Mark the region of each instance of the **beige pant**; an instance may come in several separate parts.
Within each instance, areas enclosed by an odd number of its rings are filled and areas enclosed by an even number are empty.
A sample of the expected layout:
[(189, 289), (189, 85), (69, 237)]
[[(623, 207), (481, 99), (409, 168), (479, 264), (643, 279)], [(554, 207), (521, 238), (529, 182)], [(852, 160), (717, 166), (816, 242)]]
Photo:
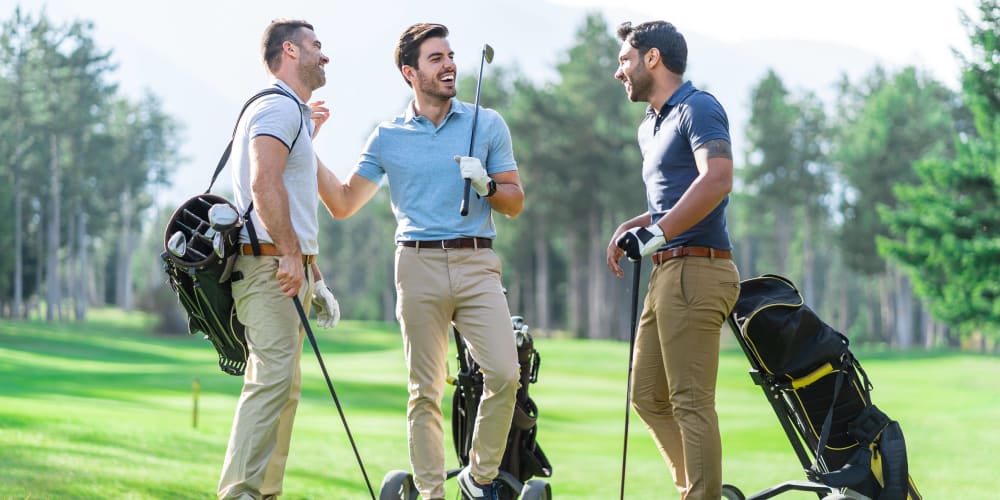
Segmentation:
[(484, 374), (483, 396), (479, 406), (469, 457), (472, 474), (477, 481), (486, 482), (495, 478), (504, 452), (515, 401), (519, 371), (509, 311), (501, 283), (501, 265), (498, 256), (491, 249), (421, 249), (399, 246), (396, 252), (397, 317), (400, 321), (409, 376), (409, 396), (407, 418), (410, 459), (416, 485), (423, 498), (444, 498), (445, 475), (441, 405), (447, 371), (447, 354), (450, 324), (454, 322)]
[(672, 473), (675, 484), (683, 499), (718, 499), (721, 495), (721, 443), (715, 400), (721, 327), (739, 296), (739, 275), (733, 260), (696, 257), (682, 257), (666, 261), (653, 269), (636, 338), (631, 399), (632, 405), (649, 430)]
[[(300, 360), (303, 346), (304, 330), (292, 299), (281, 293), (276, 277), (278, 257), (239, 256), (234, 271), (243, 273), (243, 278), (232, 285), (239, 320), (245, 325), (249, 354), (242, 392), (236, 410), (218, 489), (219, 499), (257, 499), (280, 494), (295, 414), (301, 392)], [(313, 285), (313, 277), (307, 266), (306, 282), (298, 295), (308, 316)]]

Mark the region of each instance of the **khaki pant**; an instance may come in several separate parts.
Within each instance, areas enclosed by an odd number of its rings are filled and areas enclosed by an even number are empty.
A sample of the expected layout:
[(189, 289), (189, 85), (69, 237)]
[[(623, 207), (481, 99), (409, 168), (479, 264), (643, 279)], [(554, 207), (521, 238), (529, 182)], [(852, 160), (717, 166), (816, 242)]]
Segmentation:
[(486, 482), (496, 477), (504, 451), (515, 402), (519, 371), (510, 315), (500, 280), (501, 266), (498, 256), (491, 249), (421, 249), (399, 246), (396, 251), (397, 317), (400, 321), (409, 376), (409, 399), (407, 410), (409, 454), (417, 488), (424, 499), (445, 497), (445, 465), (441, 405), (447, 371), (447, 354), (450, 323), (454, 322), (484, 374), (483, 396), (479, 406), (469, 457), (472, 474), (477, 481)]
[[(232, 284), (238, 319), (245, 325), (249, 354), (242, 392), (236, 410), (218, 489), (219, 499), (257, 499), (280, 494), (294, 419), (301, 392), (300, 362), (304, 337), (304, 330), (292, 299), (281, 293), (276, 277), (278, 257), (239, 256), (233, 271), (243, 273), (243, 279)], [(308, 316), (313, 286), (313, 277), (307, 266), (305, 283), (298, 295)]]
[(675, 484), (683, 499), (718, 499), (721, 495), (721, 442), (715, 403), (721, 328), (738, 297), (739, 277), (735, 264), (729, 259), (693, 257), (682, 257), (666, 261), (653, 268), (636, 336), (631, 399), (632, 405), (648, 429), (671, 470)]

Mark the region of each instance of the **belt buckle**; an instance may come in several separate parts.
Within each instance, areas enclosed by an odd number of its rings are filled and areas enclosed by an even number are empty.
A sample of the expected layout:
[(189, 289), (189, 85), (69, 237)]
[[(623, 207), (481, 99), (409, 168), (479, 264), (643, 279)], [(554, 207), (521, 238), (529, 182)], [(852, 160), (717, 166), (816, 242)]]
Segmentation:
[[(441, 240), (441, 246), (442, 250), (449, 250), (457, 248), (459, 248), (458, 244), (458, 240)], [(448, 246), (449, 242), (453, 242), (457, 245), (455, 246)]]

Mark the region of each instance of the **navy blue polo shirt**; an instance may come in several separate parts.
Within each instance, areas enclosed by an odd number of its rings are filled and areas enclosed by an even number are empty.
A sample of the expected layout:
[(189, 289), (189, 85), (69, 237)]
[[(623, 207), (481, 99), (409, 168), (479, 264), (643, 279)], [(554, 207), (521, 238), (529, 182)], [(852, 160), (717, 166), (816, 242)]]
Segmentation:
[[(674, 206), (698, 176), (693, 152), (709, 141), (719, 139), (730, 141), (728, 118), (722, 106), (711, 94), (698, 90), (688, 81), (676, 90), (658, 113), (650, 106), (638, 129), (638, 140), (643, 159), (642, 175), (646, 188), (648, 210), (654, 222)], [(669, 240), (664, 248), (680, 246), (705, 246), (723, 250), (731, 250), (732, 246), (726, 226), (725, 210), (729, 199), (728, 195), (717, 207), (702, 220), (683, 233)]]

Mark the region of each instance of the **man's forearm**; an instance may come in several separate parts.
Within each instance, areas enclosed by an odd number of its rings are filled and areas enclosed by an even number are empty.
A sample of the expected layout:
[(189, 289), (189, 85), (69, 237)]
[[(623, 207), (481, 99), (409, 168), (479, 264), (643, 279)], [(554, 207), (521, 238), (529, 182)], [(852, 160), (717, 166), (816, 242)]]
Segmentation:
[(274, 244), (282, 255), (301, 255), (300, 245), (291, 222), (290, 212), (286, 190), (281, 182), (272, 183), (258, 182), (267, 185), (259, 186), (255, 183), (252, 189), (253, 193), (253, 201), (255, 205), (257, 214)]

